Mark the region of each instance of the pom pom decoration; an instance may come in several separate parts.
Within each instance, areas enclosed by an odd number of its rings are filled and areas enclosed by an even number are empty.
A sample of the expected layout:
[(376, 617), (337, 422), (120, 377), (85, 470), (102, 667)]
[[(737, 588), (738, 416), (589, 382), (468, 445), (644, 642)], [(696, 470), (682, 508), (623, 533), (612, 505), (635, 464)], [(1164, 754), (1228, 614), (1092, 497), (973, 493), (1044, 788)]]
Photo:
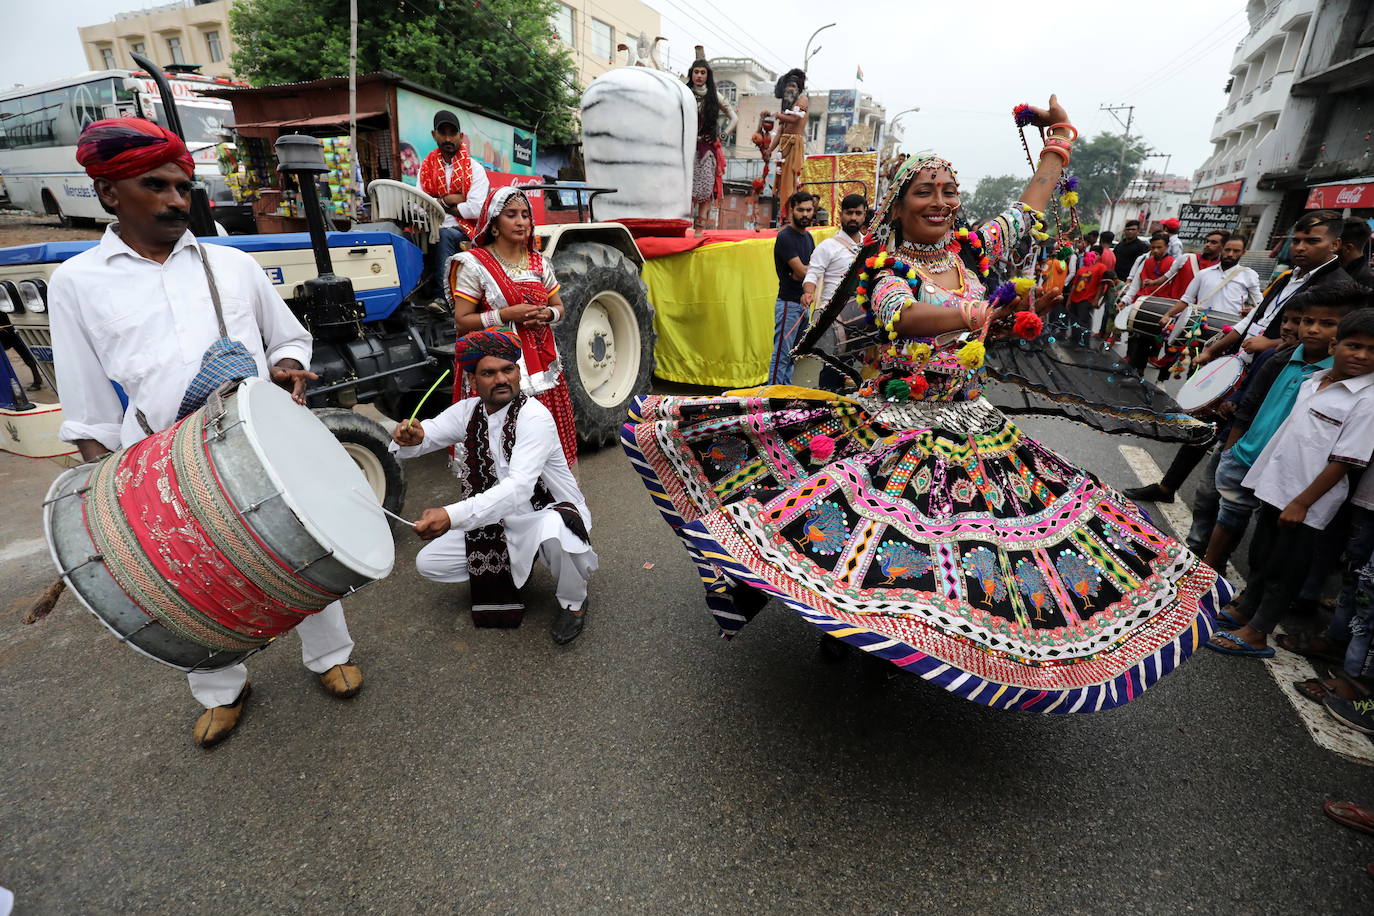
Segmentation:
[(981, 340), (971, 340), (963, 345), (957, 352), (957, 358), (959, 363), (968, 369), (978, 369), (984, 364), (986, 348)]
[(1069, 191), (1060, 196), (1059, 200), (1062, 206), (1069, 208), (1075, 207), (1079, 201), (1079, 196), (1076, 191)]
[(1073, 254), (1073, 248), (1069, 245), (1063, 245), (1056, 251), (1056, 257), (1060, 260), (1067, 261)]
[(1021, 311), (1016, 313), (1013, 322), (1013, 333), (1025, 340), (1031, 340), (1038, 336), (1043, 328), (1043, 322), (1039, 315), (1031, 311)]
[(1077, 176), (1070, 176), (1065, 179), (1064, 184), (1066, 190), (1072, 192), (1077, 191), (1079, 187), (1079, 180)]
[(1016, 105), (1013, 109), (1013, 114), (1016, 126), (1020, 128), (1023, 128), (1034, 124), (1036, 116), (1030, 105), (1025, 103)]
[(1017, 293), (1015, 284), (1011, 282), (1005, 282), (998, 286), (988, 300), (990, 306), (996, 308), (1016, 298)]
[(824, 461), (833, 455), (836, 444), (834, 438), (821, 434), (816, 434), (809, 440), (808, 447), (813, 459), (820, 461)]
[(902, 379), (891, 379), (885, 383), (883, 389), (884, 395), (887, 400), (900, 403), (906, 401), (910, 398), (911, 388), (908, 382)]
[(1034, 282), (1033, 278), (1025, 277), (1017, 277), (1012, 282), (1015, 288), (1015, 291), (1018, 296), (1026, 296), (1034, 286)]
[(924, 375), (916, 375), (910, 377), (906, 380), (909, 387), (911, 397), (919, 399), (923, 397), (928, 389), (929, 384)]
[(919, 363), (923, 363), (928, 360), (931, 354), (931, 347), (926, 343), (918, 343), (910, 347), (909, 353), (913, 361)]

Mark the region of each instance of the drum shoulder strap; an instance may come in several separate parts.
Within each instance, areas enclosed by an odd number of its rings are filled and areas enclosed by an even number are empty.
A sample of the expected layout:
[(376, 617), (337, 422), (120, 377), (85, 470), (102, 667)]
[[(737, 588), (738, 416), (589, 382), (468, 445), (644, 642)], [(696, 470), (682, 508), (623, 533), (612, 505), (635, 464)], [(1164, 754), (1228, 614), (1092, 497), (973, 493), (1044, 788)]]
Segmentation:
[(219, 335), (221, 339), (228, 337), (223, 312), (221, 300), (209, 261), (208, 253), (201, 245), (197, 246), (206, 277), (216, 317)]

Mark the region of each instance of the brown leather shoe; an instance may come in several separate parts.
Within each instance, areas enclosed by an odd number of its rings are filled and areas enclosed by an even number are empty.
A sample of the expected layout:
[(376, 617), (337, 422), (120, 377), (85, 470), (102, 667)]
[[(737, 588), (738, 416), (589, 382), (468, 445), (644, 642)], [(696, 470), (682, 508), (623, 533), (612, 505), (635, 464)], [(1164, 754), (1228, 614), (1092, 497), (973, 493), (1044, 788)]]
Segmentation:
[(246, 684), (233, 704), (207, 708), (196, 720), (193, 731), (193, 739), (195, 744), (203, 748), (208, 748), (227, 738), (238, 725), (247, 699), (251, 692), (251, 686)]
[(351, 664), (341, 664), (335, 666), (319, 676), (322, 685), (330, 693), (339, 698), (350, 698), (357, 694), (363, 685), (363, 676), (359, 667)]

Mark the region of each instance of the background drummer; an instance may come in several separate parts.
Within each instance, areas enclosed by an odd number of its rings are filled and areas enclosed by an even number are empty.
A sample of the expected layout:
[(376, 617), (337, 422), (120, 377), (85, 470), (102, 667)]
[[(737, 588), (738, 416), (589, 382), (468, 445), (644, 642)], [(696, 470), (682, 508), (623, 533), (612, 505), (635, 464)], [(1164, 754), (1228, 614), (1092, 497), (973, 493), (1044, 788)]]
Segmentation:
[[(143, 119), (113, 119), (91, 123), (83, 132), (76, 156), (93, 180), (101, 205), (116, 217), (98, 244), (58, 266), (49, 283), (50, 314), (55, 366), (65, 417), (59, 436), (77, 446), (85, 460), (93, 460), (174, 424), (193, 383), (199, 387), (246, 375), (269, 376), (303, 404), (312, 340), (250, 256), (230, 247), (200, 244), (188, 229), (193, 160), (177, 135)], [(363, 683), (360, 669), (348, 663), (353, 646), (340, 604), (336, 601), (298, 625), (304, 663), (334, 696), (351, 697)], [(192, 694), (206, 708), (194, 724), (194, 742), (207, 747), (223, 739), (237, 726), (249, 691), (246, 666), (188, 674)], [(220, 300), (227, 337), (242, 345), (226, 361), (207, 351), (222, 338), (203, 258), (208, 258)]]
[(1245, 236), (1218, 232), (1208, 235), (1209, 243), (1215, 238), (1219, 245), (1219, 260), (1199, 271), (1181, 295), (1180, 304), (1169, 311), (1165, 317), (1175, 317), (1188, 305), (1199, 306), (1203, 317), (1215, 309), (1225, 314), (1245, 316), (1261, 301), (1262, 296), (1257, 273), (1252, 268), (1239, 264), (1247, 249)]

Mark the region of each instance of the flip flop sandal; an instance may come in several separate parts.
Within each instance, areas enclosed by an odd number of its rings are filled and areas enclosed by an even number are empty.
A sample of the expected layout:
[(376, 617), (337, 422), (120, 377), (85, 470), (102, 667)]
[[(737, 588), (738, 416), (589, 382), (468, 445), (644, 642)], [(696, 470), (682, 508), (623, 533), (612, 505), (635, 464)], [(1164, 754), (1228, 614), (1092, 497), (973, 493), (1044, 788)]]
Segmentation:
[[(1274, 657), (1275, 651), (1272, 647), (1255, 648), (1230, 632), (1222, 630), (1214, 634), (1213, 639), (1205, 644), (1206, 648), (1221, 654), (1265, 659)], [(1217, 643), (1218, 638), (1232, 644), (1231, 648)]]
[(1297, 634), (1281, 634), (1276, 637), (1275, 641), (1277, 645), (1285, 650), (1302, 656), (1340, 666), (1344, 661), (1343, 656), (1329, 651), (1321, 652), (1314, 648), (1312, 644), (1315, 635), (1309, 632), (1302, 632)]
[(1333, 695), (1323, 683), (1321, 678), (1310, 678), (1305, 680), (1293, 682), (1293, 686), (1300, 695), (1316, 703), (1321, 704), (1329, 697)]
[(1369, 834), (1374, 835), (1374, 808), (1359, 805), (1352, 802), (1338, 801), (1328, 801), (1323, 804), (1322, 809), (1327, 816), (1344, 826)]

